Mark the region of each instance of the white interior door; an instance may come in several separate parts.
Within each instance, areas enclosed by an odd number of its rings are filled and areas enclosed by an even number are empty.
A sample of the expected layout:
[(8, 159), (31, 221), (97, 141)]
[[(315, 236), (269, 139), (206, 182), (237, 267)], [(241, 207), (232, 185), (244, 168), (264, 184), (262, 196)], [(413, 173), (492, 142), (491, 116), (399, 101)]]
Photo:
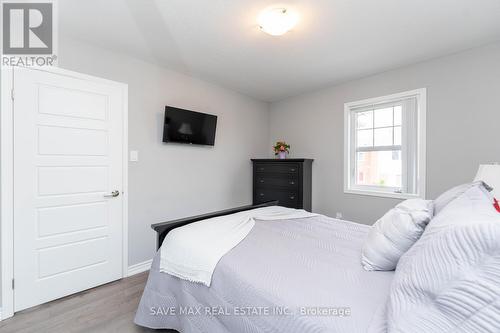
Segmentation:
[[(59, 73), (19, 68), (14, 71), (14, 277), (14, 310), (17, 311), (118, 279), (122, 277), (123, 241), (123, 162), (124, 129), (123, 125), (125, 85), (85, 77), (79, 78)], [(118, 191), (118, 196), (109, 196), (114, 191)]]

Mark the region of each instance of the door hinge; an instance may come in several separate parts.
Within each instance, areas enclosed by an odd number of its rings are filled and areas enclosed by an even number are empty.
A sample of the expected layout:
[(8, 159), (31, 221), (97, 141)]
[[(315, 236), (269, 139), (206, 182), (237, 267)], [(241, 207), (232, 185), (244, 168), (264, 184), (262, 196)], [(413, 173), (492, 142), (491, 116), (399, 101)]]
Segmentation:
[(12, 289), (14, 289), (15, 285), (15, 281), (16, 280), (12, 279)]
[(14, 89), (11, 89), (11, 99), (14, 100), (15, 96)]

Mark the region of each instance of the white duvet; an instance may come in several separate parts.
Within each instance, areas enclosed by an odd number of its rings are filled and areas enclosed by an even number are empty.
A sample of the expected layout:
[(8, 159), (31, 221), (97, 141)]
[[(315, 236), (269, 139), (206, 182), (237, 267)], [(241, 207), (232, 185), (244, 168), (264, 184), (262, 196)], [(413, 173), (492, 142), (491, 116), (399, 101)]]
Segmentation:
[(252, 229), (256, 220), (280, 220), (312, 217), (319, 215), (307, 211), (276, 206), (271, 206), (214, 218), (193, 223), (173, 230), (168, 233), (160, 249), (160, 271), (188, 281), (201, 283), (205, 285), (210, 286), (213, 273), (219, 260), (246, 237)]

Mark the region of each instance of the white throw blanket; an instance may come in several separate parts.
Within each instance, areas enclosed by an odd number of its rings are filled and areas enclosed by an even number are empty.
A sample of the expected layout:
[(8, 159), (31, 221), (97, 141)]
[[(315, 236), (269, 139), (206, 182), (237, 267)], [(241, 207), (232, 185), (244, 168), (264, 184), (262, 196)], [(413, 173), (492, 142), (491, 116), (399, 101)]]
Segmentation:
[(188, 281), (201, 283), (209, 287), (215, 267), (222, 257), (243, 240), (249, 233), (255, 224), (255, 220), (281, 220), (313, 217), (318, 215), (303, 210), (287, 208), (278, 206), (270, 206), (209, 219), (193, 223), (170, 231), (165, 238), (160, 250), (161, 251), (160, 272), (164, 272)]

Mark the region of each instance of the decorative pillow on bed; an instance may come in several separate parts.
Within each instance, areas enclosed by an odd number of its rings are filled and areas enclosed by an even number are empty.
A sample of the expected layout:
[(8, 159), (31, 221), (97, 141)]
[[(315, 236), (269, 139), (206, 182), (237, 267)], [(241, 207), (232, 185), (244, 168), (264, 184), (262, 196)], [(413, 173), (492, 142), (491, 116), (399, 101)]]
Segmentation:
[(365, 270), (394, 270), (400, 258), (420, 237), (433, 214), (433, 205), (432, 201), (420, 199), (409, 199), (399, 204), (394, 208), (388, 211), (382, 218), (377, 221), (371, 229), (365, 242), (362, 251), (362, 263)]
[(478, 187), (482, 186), (490, 191), (492, 189), (482, 181), (474, 181), (474, 182), (462, 184), (452, 188), (445, 192), (440, 195), (434, 202), (434, 215), (436, 215), (447, 205), (452, 201), (460, 196), (469, 189), (473, 187)]
[(491, 204), (491, 197), (484, 186), (474, 186), (447, 205), (439, 215), (434, 218), (416, 244), (400, 258), (394, 277), (387, 306), (388, 332), (500, 332), (500, 217)]

